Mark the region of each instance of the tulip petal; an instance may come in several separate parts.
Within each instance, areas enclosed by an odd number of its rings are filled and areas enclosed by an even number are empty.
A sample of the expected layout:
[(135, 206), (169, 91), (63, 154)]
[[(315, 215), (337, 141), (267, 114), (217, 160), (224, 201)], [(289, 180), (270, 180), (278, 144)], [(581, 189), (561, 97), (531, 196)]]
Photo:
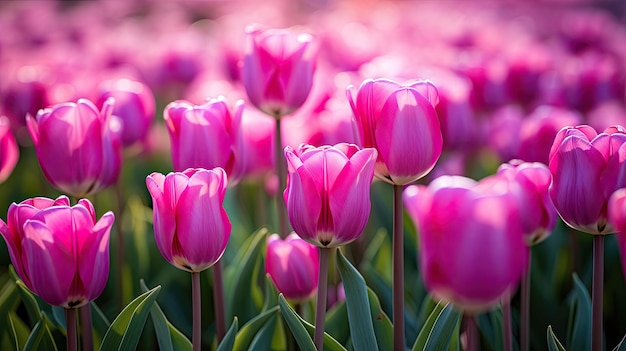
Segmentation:
[(101, 219), (93, 226), (82, 228), (76, 234), (80, 244), (80, 250), (78, 253), (78, 263), (80, 279), (83, 283), (86, 290), (84, 293), (88, 301), (93, 300), (99, 296), (105, 288), (109, 271), (110, 260), (109, 251), (109, 246), (110, 232), (114, 221), (114, 217), (113, 213), (109, 211), (103, 215)]
[(285, 195), (285, 200), (287, 204), (288, 215), (295, 232), (297, 233), (306, 241), (319, 246), (320, 244), (317, 238), (317, 223), (322, 210), (320, 189), (318, 190), (319, 186), (313, 176), (302, 163), (302, 161), (292, 152), (286, 148), (285, 155), (289, 168), (289, 178)]

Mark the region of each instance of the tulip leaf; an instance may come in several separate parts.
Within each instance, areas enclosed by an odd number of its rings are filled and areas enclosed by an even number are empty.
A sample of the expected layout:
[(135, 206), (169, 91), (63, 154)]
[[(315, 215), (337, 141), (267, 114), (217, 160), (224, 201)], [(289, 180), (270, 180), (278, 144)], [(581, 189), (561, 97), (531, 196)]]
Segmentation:
[(566, 351), (566, 350), (562, 345), (554, 333), (550, 324), (547, 329), (547, 336), (548, 350), (551, 351)]
[(378, 298), (371, 288), (367, 287), (368, 296), (375, 334), (377, 338), (377, 342), (379, 350), (388, 350), (393, 348), (393, 326), (391, 321), (382, 309)]
[(241, 258), (237, 258), (232, 262), (240, 262), (240, 264), (231, 266), (235, 273), (234, 281), (232, 288), (225, 290), (233, 292), (229, 295), (230, 299), (227, 303), (227, 315), (232, 319), (235, 315), (244, 324), (258, 314), (260, 307), (255, 306), (255, 298), (260, 297), (262, 293), (256, 284), (257, 280), (257, 275), (261, 269), (262, 255), (267, 233), (267, 229), (263, 228), (256, 233), (251, 239), (249, 246)]
[[(315, 345), (312, 339), (314, 335), (315, 327), (300, 317), (288, 303), (282, 294), (279, 295), (279, 304), (281, 308), (281, 312), (297, 342), (301, 350), (316, 350)], [(345, 348), (335, 340), (332, 336), (325, 332), (323, 344), (324, 346), (324, 350), (335, 351), (345, 351)]]
[(111, 324), (111, 323), (103, 312), (93, 300), (90, 304), (92, 312), (92, 324), (93, 334), (94, 348), (99, 348), (105, 335)]
[(458, 325), (460, 321), (460, 313), (452, 308), (452, 304), (448, 303), (439, 302), (428, 317), (417, 338), (413, 346), (412, 350), (416, 351), (429, 350), (447, 350), (454, 335), (455, 330), (458, 331)]
[(266, 274), (265, 293), (265, 299), (262, 310), (264, 311), (274, 306), (276, 306), (276, 302), (278, 299), (278, 292), (274, 284), (269, 275), (270, 274)]
[(0, 292), (0, 317), (9, 315), (9, 312), (14, 311), (19, 305), (20, 299), (20, 295), (18, 291), (18, 287), (13, 280), (9, 279), (3, 286)]
[(626, 351), (626, 334), (621, 340), (619, 344), (612, 350), (614, 351)]
[(41, 319), (36, 323), (29, 336), (24, 347), (24, 351), (37, 350), (58, 350), (51, 332), (49, 328), (49, 322), (46, 316), (42, 312)]
[(162, 287), (158, 286), (142, 294), (129, 303), (120, 313), (113, 322), (107, 331), (100, 347), (100, 351), (109, 350), (134, 350), (136, 347), (151, 309)]
[(35, 296), (25, 285), (22, 280), (17, 280), (16, 284), (22, 300), (26, 309), (29, 319), (33, 324), (37, 322), (40, 318), (42, 312)]
[(249, 349), (249, 347), (254, 337), (261, 328), (261, 327), (267, 323), (271, 316), (276, 314), (279, 310), (279, 306), (275, 306), (275, 307), (267, 310), (261, 313), (252, 319), (247, 322), (238, 332), (235, 339), (233, 350), (245, 350)]
[(374, 330), (368, 297), (367, 288), (365, 281), (361, 275), (339, 250), (337, 256), (337, 265), (344, 286), (350, 331), (352, 344), (356, 350), (377, 350), (378, 346)]
[(272, 339), (276, 330), (277, 314), (272, 314), (269, 319), (259, 330), (254, 336), (249, 346), (249, 350), (267, 350), (271, 349)]
[(573, 296), (570, 306), (570, 313), (568, 326), (567, 349), (571, 351), (582, 350), (587, 350), (591, 349), (591, 327), (590, 323), (591, 319), (591, 300), (587, 289), (575, 272), (573, 275), (574, 287), (572, 292)]
[[(159, 347), (159, 350), (166, 351), (183, 350), (187, 351), (192, 349), (192, 343), (168, 321), (162, 310), (155, 300), (150, 310), (150, 314)], [(140, 284), (141, 291), (144, 293), (150, 291), (142, 278)]]
[(342, 344), (346, 344), (350, 337), (350, 332), (348, 324), (346, 323), (347, 319), (347, 309), (345, 301), (340, 301), (332, 308), (326, 313), (325, 329), (332, 337)]
[(221, 342), (215, 351), (228, 351), (233, 350), (235, 339), (238, 329), (238, 318), (234, 317), (232, 323)]
[(11, 337), (10, 338), (14, 350), (18, 351), (22, 350), (22, 345), (25, 345), (30, 333), (28, 326), (16, 315), (14, 311), (10, 311), (7, 316), (9, 332)]

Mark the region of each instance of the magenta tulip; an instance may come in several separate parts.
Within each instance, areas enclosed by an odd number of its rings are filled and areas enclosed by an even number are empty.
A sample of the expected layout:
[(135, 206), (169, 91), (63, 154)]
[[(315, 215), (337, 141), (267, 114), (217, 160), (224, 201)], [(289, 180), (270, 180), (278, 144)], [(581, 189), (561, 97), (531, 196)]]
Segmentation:
[(378, 152), (375, 174), (377, 178), (396, 185), (404, 185), (420, 179), (432, 170), (441, 154), (443, 141), (438, 117), (434, 107), (438, 100), (437, 90), (433, 84), (427, 81), (415, 81), (404, 85), (385, 79), (365, 80), (356, 92), (349, 86), (347, 95), (355, 117), (362, 146), (376, 148)]
[(610, 198), (608, 204), (608, 215), (609, 221), (617, 231), (616, 237), (621, 256), (621, 261), (624, 274), (626, 275), (626, 188), (621, 188), (614, 192)]
[(113, 99), (106, 100), (100, 113), (91, 101), (84, 99), (80, 99), (75, 103), (62, 103), (49, 108), (40, 110), (35, 118), (27, 116), (27, 125), (35, 147), (40, 166), (47, 180), (55, 187), (76, 197), (81, 197), (98, 191), (115, 183), (119, 176), (121, 165), (121, 143), (119, 139), (119, 126), (111, 116), (113, 108)]
[(434, 297), (454, 303), (456, 307), (468, 313), (479, 313), (492, 308), (516, 289), (523, 271), (526, 267), (529, 249), (524, 240), (521, 222), (515, 195), (507, 190), (483, 186), (471, 179), (458, 176), (443, 176), (432, 181), (428, 187), (413, 185), (408, 187), (403, 194), (406, 209), (416, 226), (419, 234), (420, 268), (426, 287)]
[(278, 291), (284, 295), (288, 299), (296, 301), (303, 301), (308, 299), (317, 291), (319, 272), (319, 255), (317, 247), (304, 241), (296, 233), (292, 233), (283, 240), (276, 234), (270, 235), (267, 240), (267, 248), (265, 264), (265, 269), (274, 283)]
[(186, 101), (176, 101), (165, 106), (164, 117), (170, 137), (173, 166), (175, 171), (181, 172), (189, 168), (199, 168), (212, 169), (216, 167), (223, 168), (228, 175), (229, 186), (235, 185), (241, 176), (244, 166), (243, 139), (241, 127), (242, 112), (244, 106), (241, 100), (237, 102), (233, 112), (222, 97), (208, 101), (202, 105), (194, 105)]
[(66, 308), (78, 308), (94, 300), (102, 293), (107, 281), (109, 270), (109, 236), (115, 218), (112, 212), (106, 213), (96, 222), (96, 213), (90, 201), (86, 199), (80, 199), (77, 205), (70, 207), (68, 198), (63, 196), (54, 200), (46, 198), (35, 198), (26, 200), (18, 205), (14, 203), (9, 207), (7, 225), (0, 220), (0, 232), (7, 244), (12, 262), (19, 276), (27, 287), (49, 304)]
[(371, 148), (362, 149), (352, 144), (343, 143), (332, 146), (313, 147), (309, 145), (301, 145), (297, 151), (288, 146), (284, 148), (287, 161), (289, 174), (284, 196), (290, 222), (296, 233), (306, 241), (319, 247), (330, 248), (349, 243), (358, 238), (366, 225), (370, 211), (370, 189), (377, 152)]
[(0, 183), (4, 182), (10, 176), (18, 161), (19, 157), (19, 149), (17, 143), (10, 126), (9, 119), (5, 117), (0, 117)]
[(261, 29), (251, 25), (247, 30), (247, 41), (241, 73), (241, 78), (250, 102), (264, 112), (274, 117), (279, 118), (296, 110), (305, 102), (313, 84), (313, 77), (316, 65), (316, 50), (313, 44), (313, 37), (308, 34), (299, 33), (291, 29)]
[(612, 234), (615, 230), (607, 218), (607, 203), (609, 198), (615, 190), (626, 186), (626, 168), (624, 167), (626, 159), (626, 130), (620, 126), (609, 127), (599, 134), (587, 124), (574, 127), (565, 127), (558, 132), (551, 149), (549, 166), (553, 180), (549, 190), (550, 196), (555, 207), (563, 221), (571, 227), (580, 231), (592, 234)]
[(121, 139), (124, 146), (129, 146), (137, 142), (143, 141), (147, 134), (155, 114), (155, 99), (151, 90), (144, 84), (140, 82), (127, 79), (120, 79), (105, 82), (101, 84), (100, 90), (99, 105), (102, 105), (108, 98), (113, 97), (115, 101), (112, 113), (120, 119), (122, 124)]
[(201, 169), (190, 169), (165, 175), (156, 172), (149, 175), (146, 179), (146, 184), (153, 201), (154, 233), (157, 246), (164, 258), (177, 268), (191, 272), (199, 272), (213, 266), (221, 257), (224, 252), (231, 233), (231, 224), (223, 205), (227, 184), (227, 177), (225, 171), (219, 167), (211, 170)]

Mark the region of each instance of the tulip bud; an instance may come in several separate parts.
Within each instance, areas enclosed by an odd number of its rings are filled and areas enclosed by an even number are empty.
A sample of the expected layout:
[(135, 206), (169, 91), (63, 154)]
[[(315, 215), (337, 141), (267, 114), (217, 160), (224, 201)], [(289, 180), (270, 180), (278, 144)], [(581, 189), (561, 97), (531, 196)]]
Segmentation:
[(0, 183), (4, 182), (11, 174), (17, 164), (19, 157), (19, 149), (15, 138), (9, 125), (9, 119), (5, 117), (0, 117)]

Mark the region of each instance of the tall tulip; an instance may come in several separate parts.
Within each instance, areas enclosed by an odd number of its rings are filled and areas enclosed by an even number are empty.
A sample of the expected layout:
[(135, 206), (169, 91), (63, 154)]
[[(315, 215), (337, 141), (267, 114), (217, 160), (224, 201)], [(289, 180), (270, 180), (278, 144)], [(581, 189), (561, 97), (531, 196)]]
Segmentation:
[(189, 102), (181, 100), (172, 102), (165, 107), (164, 118), (169, 133), (171, 144), (173, 166), (175, 171), (181, 172), (189, 168), (200, 168), (211, 169), (217, 167), (223, 168), (226, 172), (231, 186), (236, 184), (242, 174), (244, 166), (243, 140), (241, 128), (241, 122), (243, 107), (243, 101), (239, 100), (232, 111), (223, 98), (212, 99), (201, 105), (194, 105)]
[(10, 127), (8, 118), (2, 116), (0, 119), (0, 183), (4, 182), (10, 176), (18, 161), (19, 157), (19, 149), (16, 140)]
[(308, 300), (316, 291), (319, 277), (319, 257), (317, 247), (304, 241), (296, 233), (292, 233), (283, 240), (276, 234), (270, 235), (267, 240), (267, 248), (265, 264), (266, 273), (269, 275), (277, 289), (281, 293), (287, 298), (296, 301)]
[(403, 249), (404, 245), (402, 187), (423, 177), (433, 169), (442, 152), (443, 140), (440, 123), (435, 108), (439, 100), (437, 89), (431, 82), (419, 80), (403, 84), (386, 79), (369, 79), (362, 82), (357, 91), (353, 86), (348, 87), (347, 96), (354, 114), (358, 136), (363, 146), (377, 148), (378, 154), (375, 171), (376, 177), (393, 185), (394, 191), (392, 255), (393, 259), (393, 298), (394, 350), (404, 350), (404, 264)]
[(216, 321), (218, 328), (218, 339), (221, 339), (224, 320), (223, 297), (221, 270), (218, 263), (226, 248), (231, 232), (231, 224), (223, 205), (227, 187), (226, 171), (219, 167), (211, 170), (201, 169), (190, 169), (165, 175), (155, 172), (146, 177), (146, 184), (153, 201), (154, 233), (157, 246), (163, 257), (175, 267), (192, 273), (193, 327), (193, 342), (194, 350), (201, 350), (200, 286), (199, 273), (214, 265), (214, 287), (216, 315)]
[(604, 235), (616, 231), (608, 219), (607, 208), (609, 199), (615, 190), (626, 186), (626, 130), (621, 126), (612, 126), (599, 133), (587, 124), (573, 127), (565, 127), (558, 132), (551, 148), (549, 166), (553, 179), (549, 190), (552, 201), (562, 220), (572, 228), (594, 235), (593, 248), (592, 319), (592, 349), (602, 349), (602, 307), (604, 264), (603, 256), (604, 248)]
[(314, 340), (318, 351), (323, 347), (324, 321), (326, 304), (329, 249), (352, 242), (360, 236), (368, 220), (370, 209), (369, 191), (374, 172), (377, 151), (371, 148), (361, 149), (353, 144), (342, 143), (331, 146), (314, 147), (304, 144), (294, 151), (289, 145), (284, 150), (288, 165), (289, 174), (284, 196), (290, 221), (296, 233), (304, 240), (320, 248), (318, 292), (317, 296)]
[(121, 165), (121, 143), (119, 139), (119, 124), (111, 116), (114, 100), (109, 98), (103, 105), (102, 110), (98, 111), (94, 104), (86, 99), (80, 99), (75, 103), (71, 102), (54, 105), (53, 107), (40, 110), (35, 118), (27, 115), (27, 125), (35, 147), (40, 166), (47, 180), (56, 188), (77, 197), (85, 196), (96, 192), (115, 183), (119, 176)]

